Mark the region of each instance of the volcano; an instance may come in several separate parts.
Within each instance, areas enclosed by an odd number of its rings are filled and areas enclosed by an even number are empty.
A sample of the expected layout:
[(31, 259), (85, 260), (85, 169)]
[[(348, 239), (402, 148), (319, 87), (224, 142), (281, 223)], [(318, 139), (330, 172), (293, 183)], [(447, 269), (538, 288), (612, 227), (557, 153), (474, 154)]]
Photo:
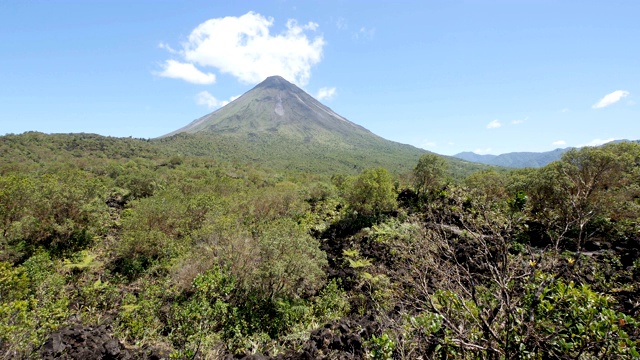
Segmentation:
[(254, 137), (263, 134), (278, 135), (291, 140), (322, 144), (359, 143), (368, 138), (375, 142), (384, 140), (363, 127), (351, 122), (327, 107), (298, 87), (279, 76), (271, 76), (232, 102), (214, 112), (197, 119), (186, 126), (166, 135), (170, 136), (180, 133), (197, 133), (206, 132), (229, 135)]
[[(428, 152), (422, 149), (384, 139), (363, 127), (348, 120), (280, 76), (271, 76), (229, 104), (188, 124), (181, 128), (161, 137), (157, 141), (173, 144), (175, 151), (184, 154), (200, 156), (212, 156), (218, 159), (236, 162), (256, 163), (274, 169), (282, 168), (313, 172), (333, 173), (337, 171), (353, 173), (367, 167), (384, 167), (396, 173), (407, 173), (414, 167), (420, 156)], [(451, 164), (463, 163), (459, 159), (448, 158)]]

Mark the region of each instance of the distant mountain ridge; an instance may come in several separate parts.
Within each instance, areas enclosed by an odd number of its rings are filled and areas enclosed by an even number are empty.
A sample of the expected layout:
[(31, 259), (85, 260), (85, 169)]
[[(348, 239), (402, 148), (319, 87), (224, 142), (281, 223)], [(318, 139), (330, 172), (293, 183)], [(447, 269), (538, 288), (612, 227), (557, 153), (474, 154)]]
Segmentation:
[[(533, 167), (534, 168), (542, 167), (554, 161), (560, 160), (564, 153), (575, 147), (568, 147), (566, 148), (558, 148), (554, 150), (546, 152), (514, 152), (497, 155), (482, 155), (471, 152), (461, 152), (452, 156), (456, 158), (468, 161), (482, 164), (506, 167), (515, 168)], [(614, 140), (609, 143), (632, 142), (640, 143), (640, 140)]]
[[(430, 152), (412, 146), (387, 140), (348, 120), (321, 103), (303, 90), (279, 76), (271, 76), (227, 105), (153, 141), (166, 144), (176, 152), (188, 155), (207, 156), (235, 162), (255, 163), (276, 169), (281, 168), (303, 171), (331, 173), (342, 172), (356, 173), (367, 167), (384, 167), (393, 172), (405, 174), (413, 169), (422, 155)], [(474, 164), (451, 157), (446, 157), (455, 176), (462, 176), (483, 169), (484, 165)]]
[(546, 152), (515, 152), (496, 155), (481, 155), (471, 152), (463, 152), (453, 155), (455, 157), (464, 160), (483, 164), (507, 167), (516, 168), (533, 167), (535, 168), (544, 166), (552, 162), (560, 159), (563, 154), (573, 148), (569, 147), (567, 148), (560, 148)]

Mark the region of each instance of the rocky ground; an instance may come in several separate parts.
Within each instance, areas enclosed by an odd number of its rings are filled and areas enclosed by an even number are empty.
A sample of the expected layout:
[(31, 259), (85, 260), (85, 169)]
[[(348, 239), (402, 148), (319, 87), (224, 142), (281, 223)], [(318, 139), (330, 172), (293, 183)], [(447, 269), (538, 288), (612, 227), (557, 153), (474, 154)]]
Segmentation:
[(54, 359), (69, 359), (80, 360), (93, 359), (116, 360), (145, 359), (152, 360), (169, 359), (169, 354), (158, 350), (149, 348), (138, 350), (133, 350), (126, 347), (117, 339), (112, 336), (111, 329), (104, 325), (94, 327), (90, 327), (79, 325), (74, 325), (60, 329), (56, 332), (51, 334), (39, 352), (40, 357), (45, 360)]

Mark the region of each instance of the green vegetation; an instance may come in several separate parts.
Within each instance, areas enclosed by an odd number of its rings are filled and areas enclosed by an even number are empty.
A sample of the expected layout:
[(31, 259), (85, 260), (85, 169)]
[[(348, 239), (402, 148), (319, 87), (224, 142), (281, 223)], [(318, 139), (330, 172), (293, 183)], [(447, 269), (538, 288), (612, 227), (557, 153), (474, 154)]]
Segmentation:
[(375, 168), (373, 169), (365, 169), (360, 175), (353, 179), (345, 195), (347, 201), (350, 208), (359, 213), (367, 216), (378, 215), (396, 210), (396, 196), (393, 186), (393, 179), (386, 169), (382, 168)]
[(427, 154), (421, 156), (413, 171), (414, 181), (414, 187), (418, 195), (436, 190), (441, 185), (447, 169), (447, 164), (442, 157), (434, 154)]
[[(338, 173), (357, 174), (367, 168), (382, 167), (399, 176), (406, 174), (413, 168), (420, 157), (429, 152), (411, 146), (386, 140), (340, 116), (298, 87), (279, 76), (271, 76), (226, 106), (154, 141), (158, 142), (180, 154), (195, 156), (207, 156), (226, 161), (243, 164), (260, 164), (264, 168), (294, 172), (332, 175)], [(449, 157), (452, 178), (461, 179), (475, 171), (489, 167)]]
[[(95, 135), (47, 135), (31, 133), (0, 137), (0, 358), (36, 358), (49, 335), (68, 325), (108, 325), (113, 337), (136, 349), (163, 348), (174, 358), (219, 358), (229, 354), (261, 354), (334, 358), (345, 356), (378, 359), (450, 358), (455, 359), (639, 358), (640, 337), (640, 144), (626, 143), (568, 151), (563, 158), (540, 169), (507, 171), (482, 167), (460, 170), (461, 162), (448, 162), (434, 155), (418, 153), (400, 162), (401, 153), (376, 161), (377, 155), (298, 146), (269, 136), (241, 147), (242, 141), (201, 135), (182, 135), (153, 141), (106, 138)], [(261, 167), (254, 162), (269, 158)]]
[(528, 167), (537, 168), (545, 166), (554, 161), (560, 160), (563, 154), (572, 148), (567, 148), (561, 149), (559, 148), (554, 150), (546, 152), (516, 152), (497, 155), (479, 155), (472, 152), (464, 152), (454, 155), (454, 157), (468, 161), (497, 166), (501, 166), (513, 168), (523, 168)]

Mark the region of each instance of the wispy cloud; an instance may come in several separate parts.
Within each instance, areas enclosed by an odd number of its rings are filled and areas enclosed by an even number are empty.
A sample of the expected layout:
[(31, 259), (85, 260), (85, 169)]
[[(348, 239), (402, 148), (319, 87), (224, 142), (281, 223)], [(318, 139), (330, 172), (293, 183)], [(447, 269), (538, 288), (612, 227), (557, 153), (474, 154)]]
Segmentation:
[(594, 109), (597, 109), (606, 107), (616, 103), (622, 99), (622, 98), (626, 97), (631, 94), (627, 91), (623, 90), (618, 90), (613, 92), (606, 95), (595, 104), (591, 107)]
[(209, 73), (205, 73), (196, 68), (192, 63), (184, 63), (173, 60), (167, 60), (163, 66), (163, 71), (157, 73), (159, 76), (184, 80), (191, 83), (198, 84), (213, 84), (216, 80), (215, 74)]
[(512, 121), (511, 123), (514, 125), (522, 124), (522, 123), (526, 122), (529, 118), (530, 117), (526, 117), (523, 119), (517, 119)]
[(225, 100), (221, 102), (221, 106), (225, 106), (231, 102), (232, 102), (240, 97), (240, 95), (236, 95), (238, 96), (231, 96), (229, 100)]
[(375, 28), (371, 28), (361, 27), (358, 31), (353, 33), (352, 36), (354, 40), (361, 40), (359, 39), (366, 40), (371, 40), (374, 38), (376, 29)]
[(615, 140), (615, 138), (610, 138), (606, 139), (595, 139), (590, 142), (586, 144), (578, 145), (578, 147), (593, 146), (599, 146)]
[(175, 50), (169, 45), (163, 42), (161, 42), (158, 44), (158, 48), (160, 48), (166, 50), (170, 53), (174, 54), (179, 53)]
[(339, 17), (336, 21), (335, 23), (338, 30), (344, 30), (348, 29), (348, 23), (346, 19), (342, 17)]
[(320, 100), (330, 99), (334, 96), (336, 92), (336, 88), (334, 87), (322, 87), (324, 88), (320, 88), (316, 96), (317, 99)]
[(557, 140), (559, 141), (555, 141), (551, 144), (554, 145), (566, 145), (566, 141), (562, 140)]
[(570, 112), (570, 109), (568, 108), (564, 108), (559, 112), (563, 113), (566, 113)]
[(479, 148), (474, 150), (474, 154), (475, 153), (479, 155), (485, 155), (492, 151), (492, 148), (488, 147), (489, 148)]
[(228, 104), (238, 98), (240, 96), (233, 96), (228, 100), (223, 100), (221, 101), (217, 99), (211, 94), (207, 91), (202, 91), (196, 95), (196, 104), (201, 105), (208, 107), (210, 110), (213, 109), (224, 106)]
[[(280, 33), (271, 33), (270, 29), (274, 23), (274, 19), (254, 12), (250, 12), (238, 17), (231, 16), (207, 20), (194, 29), (177, 52), (163, 42), (161, 46), (181, 60), (167, 60), (160, 76), (179, 78), (193, 82), (193, 77), (171, 76), (172, 72), (167, 70), (178, 64), (189, 66), (192, 72), (204, 73), (195, 66), (216, 69), (222, 73), (230, 74), (245, 83), (257, 83), (272, 75), (279, 75), (299, 85), (303, 86), (307, 84), (311, 75), (311, 67), (321, 61), (325, 42), (321, 35), (314, 36), (309, 34), (317, 31), (319, 24), (312, 22), (301, 25), (294, 19), (289, 19), (286, 24), (286, 29)], [(214, 74), (204, 74), (215, 78)]]
[(486, 127), (488, 129), (500, 128), (502, 125), (498, 120), (494, 120), (490, 122)]
[(213, 95), (206, 91), (202, 91), (196, 95), (196, 101), (198, 105), (201, 105), (206, 106), (210, 109), (213, 109), (220, 106), (220, 101), (216, 99)]

